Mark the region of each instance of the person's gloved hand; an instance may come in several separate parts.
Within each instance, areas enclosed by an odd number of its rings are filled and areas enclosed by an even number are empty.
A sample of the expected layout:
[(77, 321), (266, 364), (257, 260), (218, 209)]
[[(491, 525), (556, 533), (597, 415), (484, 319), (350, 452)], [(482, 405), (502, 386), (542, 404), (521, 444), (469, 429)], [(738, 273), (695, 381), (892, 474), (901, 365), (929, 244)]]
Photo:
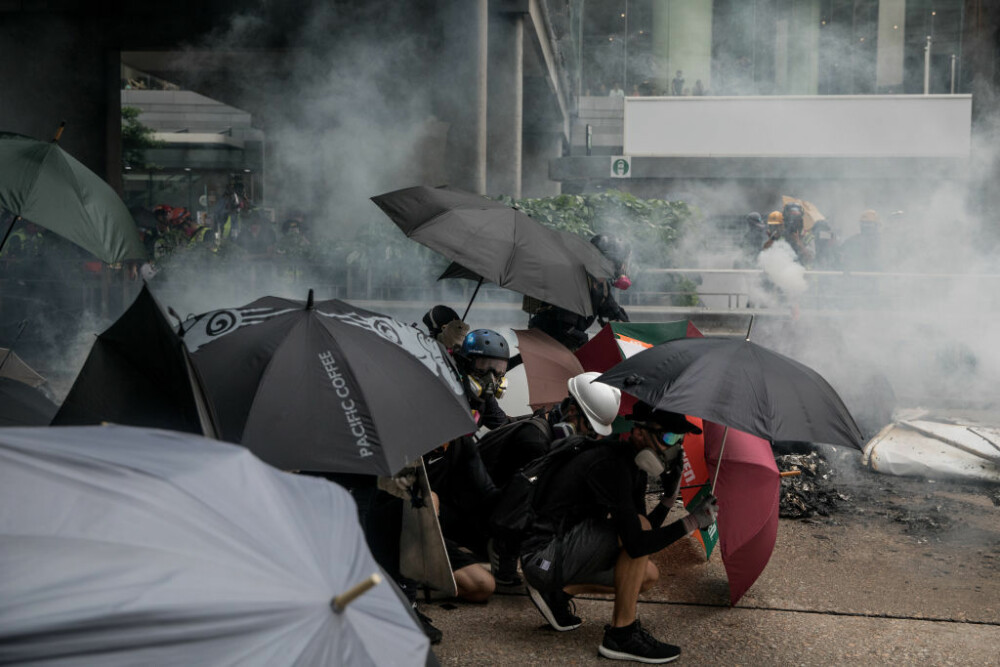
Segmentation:
[(692, 532), (696, 529), (704, 530), (711, 526), (716, 520), (718, 509), (718, 501), (713, 495), (709, 495), (697, 504), (693, 506), (689, 509), (689, 514), (683, 520), (688, 531)]
[(661, 488), (663, 492), (660, 499), (661, 503), (668, 507), (672, 506), (680, 490), (681, 480), (684, 460), (683, 456), (677, 456), (673, 461), (670, 466), (660, 477)]

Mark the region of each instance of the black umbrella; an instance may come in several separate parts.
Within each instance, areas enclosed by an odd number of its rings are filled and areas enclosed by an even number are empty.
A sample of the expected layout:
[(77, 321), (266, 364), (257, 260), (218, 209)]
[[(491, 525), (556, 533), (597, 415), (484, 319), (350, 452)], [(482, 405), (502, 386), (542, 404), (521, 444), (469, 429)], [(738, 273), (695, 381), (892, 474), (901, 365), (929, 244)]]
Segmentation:
[(585, 316), (593, 314), (587, 274), (597, 278), (614, 278), (614, 266), (598, 249), (580, 236), (544, 227), (522, 212), (482, 196), (447, 187), (418, 186), (376, 196), (371, 198), (407, 236), (453, 260), (459, 266), (449, 269), (443, 277), (466, 277), (484, 280)]
[(106, 422), (145, 427), (162, 428), (214, 437), (215, 433), (210, 412), (188, 358), (186, 349), (145, 284), (134, 302), (117, 321), (97, 337), (86, 361), (52, 423), (56, 425), (94, 425)]
[(314, 303), (311, 289), (307, 303), (267, 296), (243, 307), (213, 311), (189, 319), (182, 324), (183, 337), (217, 419), (220, 439), (242, 444), (268, 463), (283, 469), (391, 475), (436, 446), (476, 429), (458, 377), (442, 345), (409, 324), (335, 300)]
[(863, 443), (862, 434), (848, 410), (832, 387), (815, 371), (794, 360), (743, 339), (689, 338), (666, 342), (639, 353), (615, 366), (597, 379), (620, 389), (657, 408), (703, 418), (773, 441), (794, 440), (846, 445), (860, 449)]

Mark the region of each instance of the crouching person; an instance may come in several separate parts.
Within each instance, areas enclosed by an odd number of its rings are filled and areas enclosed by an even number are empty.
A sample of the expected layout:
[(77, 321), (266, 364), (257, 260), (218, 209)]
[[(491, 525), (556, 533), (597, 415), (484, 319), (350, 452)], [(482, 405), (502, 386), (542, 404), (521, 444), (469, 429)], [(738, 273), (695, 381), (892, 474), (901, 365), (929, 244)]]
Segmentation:
[[(634, 424), (628, 440), (591, 440), (575, 455), (542, 481), (534, 500), (534, 517), (521, 547), (521, 562), (531, 600), (554, 629), (564, 631), (575, 629), (582, 621), (571, 612), (572, 596), (587, 593), (609, 593), (615, 595), (612, 618), (605, 631), (599, 653), (607, 658), (654, 663), (670, 662), (680, 656), (680, 648), (654, 639), (637, 620), (638, 595), (655, 584), (660, 573), (648, 557), (698, 528), (708, 527), (714, 522), (718, 504), (712, 495), (681, 520), (666, 524), (665, 520), (679, 490), (683, 459), (678, 448), (684, 433), (701, 431), (678, 414), (652, 409), (640, 402), (630, 416)], [(665, 492), (660, 504), (647, 515), (645, 493), (649, 476), (660, 476)]]

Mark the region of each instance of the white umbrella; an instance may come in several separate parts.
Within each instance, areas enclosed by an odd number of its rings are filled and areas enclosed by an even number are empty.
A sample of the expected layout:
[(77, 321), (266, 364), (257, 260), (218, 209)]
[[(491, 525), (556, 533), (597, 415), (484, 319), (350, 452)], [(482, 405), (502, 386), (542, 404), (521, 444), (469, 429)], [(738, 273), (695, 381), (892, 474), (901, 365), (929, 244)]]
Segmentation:
[(266, 465), (243, 448), (176, 432), (118, 426), (101, 427), (0, 428), (0, 663), (55, 662), (62, 664), (289, 664), (426, 664), (430, 645), (397, 590), (387, 580), (341, 607), (332, 601), (379, 571), (358, 524), (356, 506), (347, 491), (327, 481), (284, 473)]

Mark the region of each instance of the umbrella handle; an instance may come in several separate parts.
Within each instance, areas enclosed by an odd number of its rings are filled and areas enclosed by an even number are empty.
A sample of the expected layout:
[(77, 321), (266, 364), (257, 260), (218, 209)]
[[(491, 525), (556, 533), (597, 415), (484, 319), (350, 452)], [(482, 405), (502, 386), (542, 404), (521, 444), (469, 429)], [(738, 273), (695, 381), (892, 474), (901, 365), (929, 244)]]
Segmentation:
[(381, 583), (382, 579), (381, 575), (377, 573), (373, 574), (361, 582), (339, 595), (335, 596), (331, 602), (331, 606), (335, 612), (341, 613), (346, 607), (350, 603), (373, 587)]

